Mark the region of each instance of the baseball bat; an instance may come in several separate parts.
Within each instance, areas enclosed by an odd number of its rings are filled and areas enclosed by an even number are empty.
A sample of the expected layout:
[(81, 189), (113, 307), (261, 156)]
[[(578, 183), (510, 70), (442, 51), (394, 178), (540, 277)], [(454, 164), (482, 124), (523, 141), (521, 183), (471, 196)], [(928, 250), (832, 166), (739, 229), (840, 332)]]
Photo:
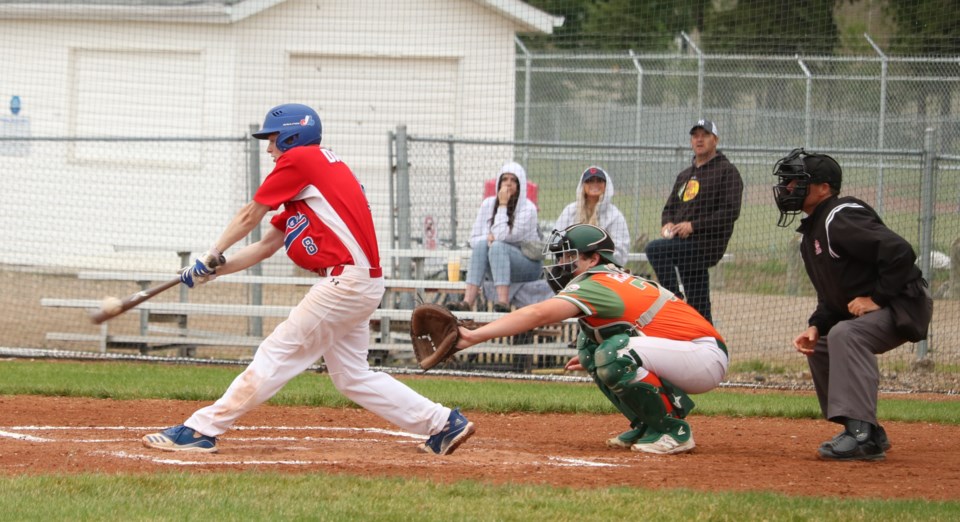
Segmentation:
[(128, 296), (120, 301), (118, 307), (116, 303), (111, 306), (102, 306), (101, 309), (90, 313), (90, 321), (95, 324), (100, 324), (131, 309), (180, 283), (180, 277), (178, 276), (168, 281), (148, 289), (137, 292)]

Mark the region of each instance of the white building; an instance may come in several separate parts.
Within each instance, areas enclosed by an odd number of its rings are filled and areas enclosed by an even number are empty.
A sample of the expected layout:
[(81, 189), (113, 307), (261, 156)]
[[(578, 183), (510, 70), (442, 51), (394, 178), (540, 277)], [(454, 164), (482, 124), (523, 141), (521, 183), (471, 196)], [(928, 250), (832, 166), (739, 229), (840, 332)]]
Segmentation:
[[(323, 143), (344, 158), (365, 184), (378, 225), (384, 231), (388, 213), (387, 133), (404, 123), (412, 134), (507, 139), (513, 138), (515, 93), (515, 34), (532, 32), (549, 33), (563, 21), (517, 0), (68, 0), (0, 1), (0, 137), (27, 134), (33, 137), (244, 137), (272, 105), (287, 102), (306, 103), (318, 109), (324, 128)], [(4, 193), (0, 219), (1, 263), (49, 263), (49, 244), (57, 244), (59, 265), (124, 264), (124, 254), (105, 255), (105, 251), (155, 248), (164, 251), (163, 263), (169, 263), (171, 251), (185, 247), (206, 247), (249, 194), (243, 146), (191, 141), (150, 143), (33, 141), (27, 146), (0, 142), (0, 190)], [(16, 95), (22, 108), (15, 116), (7, 107)], [(495, 158), (485, 168), (494, 173), (504, 158)], [(264, 153), (261, 169), (265, 175), (271, 168)], [(145, 253), (128, 254), (143, 262)], [(51, 216), (36, 209), (55, 209)]]

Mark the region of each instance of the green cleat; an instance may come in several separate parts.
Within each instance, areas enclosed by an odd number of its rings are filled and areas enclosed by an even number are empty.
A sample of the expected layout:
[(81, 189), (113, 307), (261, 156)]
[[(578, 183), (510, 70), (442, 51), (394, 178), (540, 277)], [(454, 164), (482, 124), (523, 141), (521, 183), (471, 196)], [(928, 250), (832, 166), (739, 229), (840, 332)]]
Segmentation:
[(631, 446), (631, 451), (655, 454), (676, 454), (688, 452), (695, 448), (695, 444), (689, 424), (685, 421), (674, 418), (670, 424), (674, 424), (669, 431), (665, 433), (658, 432), (652, 429), (648, 428), (642, 437)]
[(607, 447), (622, 449), (630, 449), (634, 443), (641, 439), (645, 430), (644, 425), (639, 428), (633, 428), (624, 432), (617, 436), (607, 440), (606, 443)]

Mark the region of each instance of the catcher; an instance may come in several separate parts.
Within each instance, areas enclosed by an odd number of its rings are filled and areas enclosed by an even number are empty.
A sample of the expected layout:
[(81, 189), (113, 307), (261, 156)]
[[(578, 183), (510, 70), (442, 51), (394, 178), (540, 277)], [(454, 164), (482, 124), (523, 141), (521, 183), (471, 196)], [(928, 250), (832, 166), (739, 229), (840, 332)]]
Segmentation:
[(624, 272), (614, 259), (615, 243), (602, 228), (586, 224), (577, 224), (560, 231), (554, 231), (545, 248), (544, 275), (557, 295), (543, 302), (525, 307), (474, 330), (460, 327), (456, 349), (461, 350), (492, 338), (510, 336), (541, 326), (577, 317), (580, 327), (577, 344), (578, 352), (565, 366), (568, 371), (586, 370), (600, 389), (628, 420), (631, 429), (607, 441), (608, 446), (655, 454), (676, 454), (691, 451), (695, 444), (690, 426), (684, 419), (694, 405), (687, 393), (703, 393), (715, 388), (724, 377), (728, 366), (727, 350), (721, 335), (697, 311), (655, 283)]

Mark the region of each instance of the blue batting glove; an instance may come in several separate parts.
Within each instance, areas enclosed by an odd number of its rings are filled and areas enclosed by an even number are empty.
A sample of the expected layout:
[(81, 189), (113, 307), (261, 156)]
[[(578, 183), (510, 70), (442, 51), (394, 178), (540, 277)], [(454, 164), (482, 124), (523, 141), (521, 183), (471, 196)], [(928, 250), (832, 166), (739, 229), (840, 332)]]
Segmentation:
[(211, 251), (196, 259), (195, 263), (192, 267), (188, 267), (181, 270), (180, 275), (180, 281), (191, 289), (196, 285), (203, 284), (212, 279), (216, 271), (217, 267), (225, 264), (225, 257), (221, 254)]

